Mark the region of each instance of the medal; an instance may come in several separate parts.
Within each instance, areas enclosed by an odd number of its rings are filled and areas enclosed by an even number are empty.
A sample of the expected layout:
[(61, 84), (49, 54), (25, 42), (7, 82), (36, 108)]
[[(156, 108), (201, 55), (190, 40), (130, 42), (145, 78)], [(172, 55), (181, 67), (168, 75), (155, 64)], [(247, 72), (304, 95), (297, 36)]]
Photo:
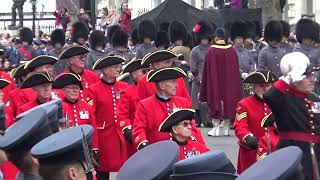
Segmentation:
[(117, 91), (116, 94), (116, 99), (119, 100), (120, 98), (120, 91)]

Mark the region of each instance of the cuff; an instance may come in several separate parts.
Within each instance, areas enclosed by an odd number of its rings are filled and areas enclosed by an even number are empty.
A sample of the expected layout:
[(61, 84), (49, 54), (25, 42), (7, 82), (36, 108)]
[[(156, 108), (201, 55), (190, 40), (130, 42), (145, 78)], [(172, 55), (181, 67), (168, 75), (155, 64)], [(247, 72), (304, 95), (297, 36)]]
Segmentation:
[(140, 142), (137, 147), (137, 150), (141, 149), (139, 147), (142, 145), (146, 146), (145, 145), (149, 142), (147, 140), (143, 140), (145, 141)]
[(125, 129), (129, 128), (127, 129), (132, 129), (132, 125), (127, 125), (129, 126), (126, 126), (122, 128), (122, 133)]
[(283, 79), (285, 78), (281, 78), (281, 79), (274, 83), (274, 87), (279, 90), (279, 91), (283, 93), (287, 91), (288, 91), (289, 87), (289, 84), (284, 80)]
[(243, 137), (241, 142), (243, 142), (244, 144), (244, 139), (248, 136), (254, 136), (252, 135), (254, 134), (250, 133), (248, 134)]

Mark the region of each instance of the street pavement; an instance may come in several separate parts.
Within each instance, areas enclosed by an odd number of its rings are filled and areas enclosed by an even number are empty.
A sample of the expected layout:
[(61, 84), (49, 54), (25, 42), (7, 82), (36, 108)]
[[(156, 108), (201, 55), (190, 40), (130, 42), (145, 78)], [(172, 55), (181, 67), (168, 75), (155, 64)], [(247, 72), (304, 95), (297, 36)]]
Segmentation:
[(202, 135), (206, 142), (206, 145), (212, 150), (220, 150), (226, 153), (227, 157), (230, 159), (236, 169), (237, 165), (238, 148), (239, 148), (237, 141), (237, 137), (235, 135), (233, 130), (230, 131), (230, 136), (214, 137), (208, 136), (207, 133), (212, 129), (210, 128), (200, 128)]

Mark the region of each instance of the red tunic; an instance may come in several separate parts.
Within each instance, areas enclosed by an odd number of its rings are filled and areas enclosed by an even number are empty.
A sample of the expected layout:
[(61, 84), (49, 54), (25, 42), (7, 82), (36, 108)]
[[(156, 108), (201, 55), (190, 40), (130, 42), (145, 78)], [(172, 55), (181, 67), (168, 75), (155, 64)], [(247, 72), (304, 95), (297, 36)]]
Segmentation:
[(243, 141), (245, 137), (251, 134), (255, 136), (258, 140), (265, 135), (265, 129), (261, 126), (261, 122), (266, 116), (270, 114), (270, 110), (266, 104), (256, 96), (250, 96), (245, 98), (238, 103), (236, 110), (236, 117), (234, 121), (234, 125), (235, 133), (239, 140), (238, 141), (239, 146), (238, 163), (237, 171), (239, 174), (256, 162), (256, 149), (250, 149), (245, 145)]
[(102, 80), (93, 85), (89, 87), (89, 104), (92, 105), (95, 111), (96, 124), (98, 135), (99, 157), (99, 171), (106, 172), (117, 172), (125, 161), (126, 159), (126, 147), (125, 149), (126, 142), (120, 130), (117, 114), (117, 110), (116, 105), (121, 96), (120, 95), (120, 91), (128, 87), (126, 83), (119, 81), (112, 85), (106, 83)]
[[(138, 97), (137, 85), (134, 84), (123, 91), (121, 91), (120, 99), (117, 104), (117, 111), (119, 122), (119, 126), (121, 131), (124, 131), (122, 130), (131, 126), (132, 127), (134, 121), (136, 108), (136, 104), (138, 103)], [(128, 144), (127, 142), (127, 158), (128, 158), (137, 151), (133, 144)]]
[(16, 176), (19, 170), (11, 161), (8, 161), (4, 163), (0, 166), (0, 169), (3, 174), (3, 179), (6, 180), (15, 180), (16, 178)]
[(229, 45), (214, 45), (208, 49), (205, 59), (202, 77), (200, 92), (200, 101), (207, 102), (210, 109), (211, 115), (213, 118), (220, 119), (218, 118), (229, 119), (234, 118), (236, 105), (240, 98), (240, 74), (238, 57), (236, 51)]
[[(156, 91), (155, 84), (152, 82), (147, 82), (147, 75), (145, 75), (139, 80), (138, 85), (138, 100), (142, 100), (150, 96), (154, 95)], [(191, 101), (189, 93), (184, 80), (183, 78), (178, 78), (177, 81), (177, 85), (176, 96), (187, 98), (190, 102)]]
[(193, 156), (201, 154), (209, 151), (209, 149), (204, 145), (196, 141), (190, 140), (185, 145), (179, 144), (180, 151), (179, 158), (181, 160), (189, 158)]
[(11, 83), (9, 85), (2, 89), (3, 97), (3, 102), (6, 104), (8, 101), (9, 100), (8, 95), (10, 92), (16, 88), (16, 84), (13, 78), (11, 78), (9, 74), (4, 72), (0, 70), (0, 79), (4, 79), (10, 81)]
[[(81, 76), (81, 80), (83, 88), (83, 90), (80, 90), (80, 97), (82, 101), (88, 101), (84, 98), (88, 97), (88, 91), (87, 89), (92, 85), (98, 82), (99, 81), (99, 77), (95, 72), (85, 69), (84, 70), (82, 74), (78, 74)], [(68, 69), (64, 71), (62, 72), (64, 73), (74, 73), (70, 70)]]
[(36, 95), (34, 91), (30, 88), (22, 89), (17, 88), (15, 89), (9, 93), (9, 105), (12, 109), (12, 111), (15, 118), (18, 114), (18, 108), (29, 102), (30, 102), (36, 98)]
[[(162, 100), (155, 95), (153, 95), (143, 100), (138, 103), (136, 112), (135, 117), (133, 129), (133, 138), (137, 148), (144, 142), (148, 142), (150, 144), (160, 141), (165, 140), (170, 140), (170, 133), (166, 132), (159, 132), (159, 127), (162, 122), (173, 112), (179, 109), (190, 108), (191, 105), (189, 100), (185, 98), (181, 97), (175, 96), (170, 99), (166, 101)], [(204, 141), (199, 130), (195, 126), (193, 121), (192, 129), (193, 135), (200, 143), (204, 144)]]
[(68, 117), (66, 115), (68, 114), (69, 127), (76, 126), (86, 124), (87, 124), (91, 125), (94, 129), (93, 135), (92, 138), (92, 144), (93, 150), (97, 150), (98, 148), (98, 138), (96, 129), (96, 125), (94, 113), (92, 107), (85, 102), (83, 101), (78, 101), (75, 103), (68, 102), (68, 101), (64, 99), (62, 103), (63, 110), (64, 114), (64, 117)]
[[(257, 160), (263, 159), (263, 158), (267, 156), (268, 150), (268, 142), (267, 135), (263, 135), (265, 136), (261, 137), (259, 143), (257, 153)], [(279, 141), (279, 135), (275, 133), (275, 132), (274, 128), (271, 128), (270, 131), (270, 142), (271, 152), (275, 151), (276, 149), (276, 147)]]

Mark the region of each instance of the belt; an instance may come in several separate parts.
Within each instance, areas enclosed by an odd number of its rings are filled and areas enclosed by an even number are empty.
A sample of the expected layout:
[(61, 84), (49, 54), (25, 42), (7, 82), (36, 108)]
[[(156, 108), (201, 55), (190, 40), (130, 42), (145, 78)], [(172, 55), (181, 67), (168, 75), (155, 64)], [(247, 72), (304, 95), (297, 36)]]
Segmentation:
[(320, 136), (316, 135), (313, 135), (309, 133), (297, 132), (280, 132), (279, 134), (282, 139), (298, 141), (313, 143), (320, 144)]

